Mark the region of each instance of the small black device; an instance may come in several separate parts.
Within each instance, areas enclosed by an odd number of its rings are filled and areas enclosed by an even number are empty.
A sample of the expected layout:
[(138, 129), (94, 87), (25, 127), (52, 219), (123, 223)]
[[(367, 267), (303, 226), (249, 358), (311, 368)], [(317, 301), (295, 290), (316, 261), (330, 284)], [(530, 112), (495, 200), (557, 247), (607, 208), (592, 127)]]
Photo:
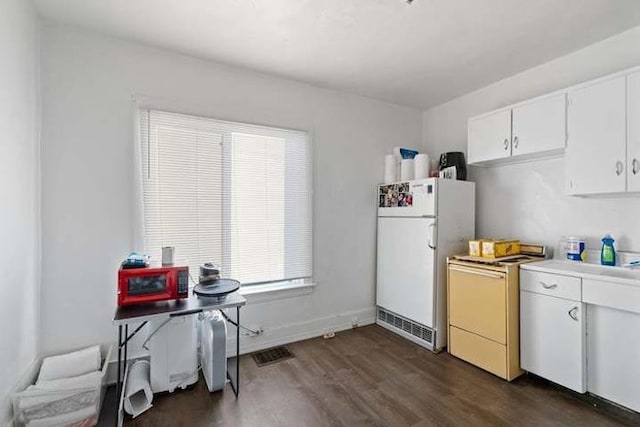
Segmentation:
[(452, 166), (456, 166), (456, 176), (457, 180), (466, 180), (467, 176), (467, 171), (465, 157), (463, 152), (447, 152), (441, 154), (439, 162), (439, 170), (442, 170)]

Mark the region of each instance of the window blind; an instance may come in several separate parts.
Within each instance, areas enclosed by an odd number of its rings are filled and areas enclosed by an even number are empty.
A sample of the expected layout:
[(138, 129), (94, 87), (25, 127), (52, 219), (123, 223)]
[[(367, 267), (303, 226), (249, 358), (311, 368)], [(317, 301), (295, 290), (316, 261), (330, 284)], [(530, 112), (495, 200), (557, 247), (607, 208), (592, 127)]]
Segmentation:
[(221, 265), (223, 276), (238, 279), (243, 285), (309, 278), (312, 273), (311, 149), (308, 134), (304, 132), (251, 125), (150, 109), (141, 109), (139, 116), (144, 236), (145, 251), (156, 261), (160, 260), (162, 246), (176, 246), (176, 261), (188, 264), (193, 277), (197, 276), (198, 266), (206, 261)]

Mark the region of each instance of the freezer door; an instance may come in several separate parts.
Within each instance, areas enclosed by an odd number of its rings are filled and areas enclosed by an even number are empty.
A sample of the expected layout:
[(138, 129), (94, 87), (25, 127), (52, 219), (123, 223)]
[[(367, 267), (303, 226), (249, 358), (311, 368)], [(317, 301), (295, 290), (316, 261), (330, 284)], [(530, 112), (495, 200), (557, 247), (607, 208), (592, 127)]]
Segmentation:
[(412, 217), (435, 216), (436, 212), (437, 190), (438, 181), (434, 178), (425, 179), (382, 185), (378, 186), (378, 216), (389, 217)]
[(429, 327), (434, 327), (434, 321), (433, 317), (434, 307), (435, 249), (432, 248), (437, 240), (435, 222), (434, 218), (405, 218), (379, 217), (378, 222), (377, 249), (377, 292), (376, 301), (377, 305), (397, 314)]

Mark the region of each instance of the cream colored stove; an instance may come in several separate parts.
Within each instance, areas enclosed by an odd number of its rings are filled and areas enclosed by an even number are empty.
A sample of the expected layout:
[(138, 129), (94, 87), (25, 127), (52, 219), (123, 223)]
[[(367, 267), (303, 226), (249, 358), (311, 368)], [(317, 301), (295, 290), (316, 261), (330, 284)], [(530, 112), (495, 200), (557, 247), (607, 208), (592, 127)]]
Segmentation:
[(542, 260), (541, 256), (519, 255), (495, 259), (488, 259), (463, 255), (449, 258), (447, 283), (448, 301), (448, 349), (449, 353), (509, 381), (521, 375), (519, 348), (519, 266), (524, 263)]

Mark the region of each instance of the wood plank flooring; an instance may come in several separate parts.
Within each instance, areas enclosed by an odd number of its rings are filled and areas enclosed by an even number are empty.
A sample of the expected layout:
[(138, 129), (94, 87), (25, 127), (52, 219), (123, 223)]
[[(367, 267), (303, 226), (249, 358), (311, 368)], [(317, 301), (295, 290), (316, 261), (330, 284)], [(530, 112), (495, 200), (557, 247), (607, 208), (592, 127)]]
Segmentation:
[(319, 338), (287, 345), (297, 357), (259, 368), (248, 354), (241, 358), (241, 378), (240, 397), (236, 399), (229, 386), (222, 392), (209, 394), (202, 378), (193, 389), (155, 397), (152, 409), (135, 419), (128, 417), (125, 425), (130, 427), (195, 426), (404, 426), (460, 425), (525, 426), (640, 425), (640, 414), (625, 411), (595, 399), (585, 398), (532, 376), (525, 376), (509, 383), (445, 353), (436, 355), (378, 326), (368, 326), (339, 333), (331, 340)]

